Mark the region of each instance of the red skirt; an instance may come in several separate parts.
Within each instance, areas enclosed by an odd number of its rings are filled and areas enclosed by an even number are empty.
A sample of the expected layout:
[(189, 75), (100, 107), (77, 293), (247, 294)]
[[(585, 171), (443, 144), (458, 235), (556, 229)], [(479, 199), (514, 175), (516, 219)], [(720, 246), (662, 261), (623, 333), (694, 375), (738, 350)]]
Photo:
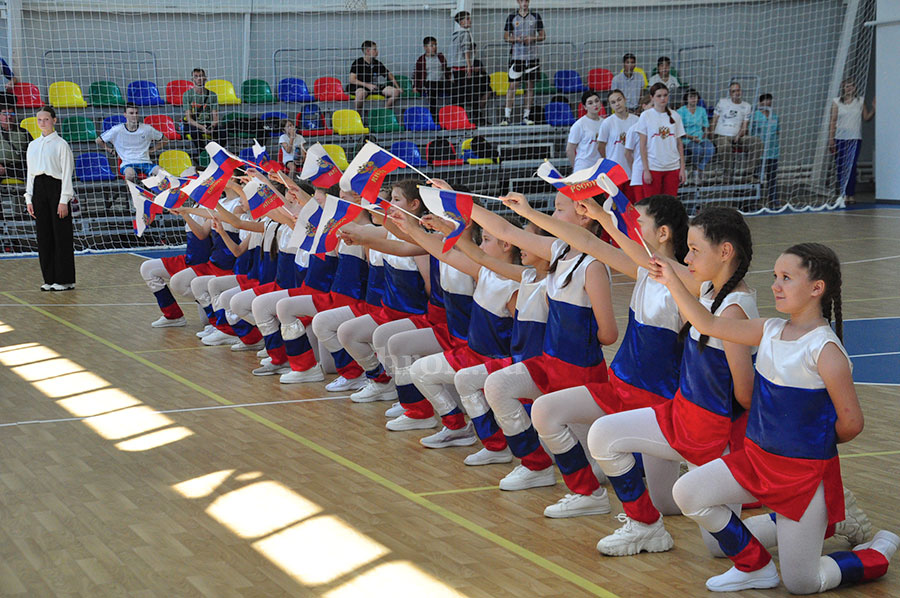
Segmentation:
[(672, 448), (688, 461), (696, 465), (702, 465), (722, 456), (729, 443), (731, 433), (732, 423), (728, 417), (717, 415), (686, 400), (678, 390), (674, 399), (653, 407), (661, 430)]
[(484, 364), (492, 360), (491, 358), (481, 355), (470, 348), (469, 345), (464, 343), (454, 348), (445, 350), (443, 354), (451, 366), (456, 371), (466, 368)]
[(721, 457), (737, 482), (765, 506), (794, 521), (798, 521), (806, 511), (820, 483), (823, 483), (829, 525), (845, 520), (845, 508), (839, 456), (826, 460), (791, 458), (768, 453), (749, 439), (745, 439), (744, 449)]
[(644, 389), (638, 388), (623, 381), (616, 376), (613, 371), (609, 370), (609, 383), (588, 383), (586, 387), (600, 408), (607, 414), (615, 413), (659, 405), (670, 400)]
[(170, 276), (187, 268), (186, 259), (186, 255), (179, 255), (160, 258), (164, 267)]
[(534, 382), (543, 394), (574, 387), (586, 385), (592, 383), (602, 383), (608, 381), (607, 365), (602, 361), (594, 366), (584, 367), (570, 364), (550, 355), (542, 354), (542, 355), (530, 358), (522, 362), (526, 367)]
[(504, 357), (502, 358), (497, 358), (491, 359), (484, 363), (486, 367), (489, 374), (502, 369), (508, 367), (514, 363), (513, 358), (511, 357)]
[[(385, 323), (402, 319), (411, 319), (415, 317), (424, 317), (424, 315), (411, 314), (392, 309), (392, 308), (383, 305), (377, 308), (373, 306), (368, 313), (375, 321), (379, 325), (385, 324)], [(425, 326), (416, 326), (420, 328)]]
[(359, 300), (349, 296), (334, 292), (327, 293), (315, 293), (310, 296), (317, 311), (320, 312), (344, 306), (350, 306), (359, 302)]
[(191, 266), (189, 267), (199, 276), (211, 275), (214, 276), (224, 276), (233, 275), (233, 270), (226, 270), (219, 267), (210, 262), (204, 262), (204, 263)]
[(256, 287), (260, 285), (259, 279), (252, 279), (245, 275), (236, 275), (238, 285), (241, 290), (248, 290)]
[(283, 290), (275, 281), (260, 285), (252, 287), (254, 294), (258, 296), (266, 294), (272, 292)]

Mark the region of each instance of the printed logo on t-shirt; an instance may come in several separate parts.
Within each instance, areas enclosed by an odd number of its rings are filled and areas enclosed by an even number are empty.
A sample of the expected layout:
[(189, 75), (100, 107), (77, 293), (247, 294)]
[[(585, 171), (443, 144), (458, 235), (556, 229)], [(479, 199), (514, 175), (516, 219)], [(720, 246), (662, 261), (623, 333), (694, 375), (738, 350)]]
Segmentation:
[(650, 138), (659, 136), (664, 140), (673, 135), (671, 131), (670, 131), (669, 127), (665, 126), (661, 126), (658, 130), (659, 131)]
[(618, 137), (614, 142), (614, 145), (619, 144), (625, 144), (626, 140), (626, 132), (621, 132)]

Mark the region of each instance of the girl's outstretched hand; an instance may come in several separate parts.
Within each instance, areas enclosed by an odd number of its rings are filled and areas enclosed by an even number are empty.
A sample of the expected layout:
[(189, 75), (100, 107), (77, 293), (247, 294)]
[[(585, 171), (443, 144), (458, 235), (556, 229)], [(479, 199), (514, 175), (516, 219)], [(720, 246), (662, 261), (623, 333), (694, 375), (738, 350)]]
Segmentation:
[(581, 201), (575, 202), (575, 208), (577, 215), (586, 216), (594, 220), (599, 220), (607, 214), (594, 198), (587, 198)]
[(409, 235), (410, 227), (410, 220), (407, 214), (399, 210), (394, 209), (390, 209), (388, 213), (387, 218), (401, 231)]
[(532, 209), (526, 197), (520, 193), (510, 193), (499, 198), (504, 204), (518, 214), (522, 215), (522, 214), (526, 213)]
[(436, 178), (430, 178), (428, 181), (432, 186), (439, 189), (448, 190), (454, 190), (445, 180)]
[(425, 227), (435, 231), (444, 235), (450, 234), (455, 231), (456, 225), (452, 222), (433, 214), (428, 214), (422, 217), (422, 221), (421, 224)]
[(667, 286), (673, 281), (678, 278), (672, 267), (671, 261), (667, 258), (655, 254), (649, 261), (649, 276), (656, 281)]

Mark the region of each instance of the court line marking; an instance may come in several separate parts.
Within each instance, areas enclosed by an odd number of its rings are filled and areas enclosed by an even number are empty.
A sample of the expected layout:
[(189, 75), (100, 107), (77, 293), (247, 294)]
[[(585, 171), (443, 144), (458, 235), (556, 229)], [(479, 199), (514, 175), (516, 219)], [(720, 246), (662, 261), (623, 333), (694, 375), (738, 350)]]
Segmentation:
[(864, 354), (852, 354), (848, 356), (852, 358), (857, 357), (870, 357), (881, 356), (896, 355), (900, 354), (900, 351), (895, 351), (891, 352), (872, 353)]
[[(150, 410), (155, 414), (161, 414), (182, 413), (239, 408), (247, 408), (295, 403), (318, 402), (349, 398), (349, 394), (344, 396), (333, 396), (304, 399), (270, 401), (257, 403), (245, 403), (230, 405), (215, 405), (199, 407), (169, 409), (167, 410)], [(0, 428), (11, 427), (25, 425), (76, 422), (103, 416), (106, 413), (101, 413), (95, 415), (87, 416), (37, 420), (28, 420), (16, 422), (0, 423)]]
[(40, 303), (30, 304), (26, 306), (14, 303), (0, 303), (0, 307), (28, 307), (32, 306), (37, 307), (96, 307), (101, 306), (105, 307), (114, 306), (155, 306), (158, 304), (154, 302), (135, 302), (133, 303)]
[(4, 296), (29, 307), (38, 313), (91, 339), (223, 405), (235, 406), (235, 411), (328, 459), (337, 463), (377, 484), (473, 533), (485, 540), (493, 543), (517, 556), (542, 568), (568, 582), (603, 598), (619, 598), (617, 595), (570, 570), (499, 535), (450, 510), (445, 508), (365, 467), (306, 438), (244, 407), (240, 407), (216, 393), (112, 342), (41, 308), (31, 306), (25, 301), (8, 292), (0, 292)]
[(893, 450), (891, 451), (882, 451), (862, 453), (846, 454), (841, 454), (840, 457), (842, 459), (858, 457), (886, 456), (900, 454), (900, 450)]

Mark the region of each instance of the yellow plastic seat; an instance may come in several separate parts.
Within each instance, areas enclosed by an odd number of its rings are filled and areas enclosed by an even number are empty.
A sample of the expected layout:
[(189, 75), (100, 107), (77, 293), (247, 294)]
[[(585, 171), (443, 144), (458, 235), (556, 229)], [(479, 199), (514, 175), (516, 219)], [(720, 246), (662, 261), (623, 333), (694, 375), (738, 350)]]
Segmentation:
[(371, 94), (366, 97), (367, 100), (384, 100), (386, 99), (384, 95), (378, 94)]
[[(493, 160), (490, 158), (467, 158), (467, 163), (471, 165), (488, 165), (493, 163)], [(463, 141), (460, 146), (461, 154), (464, 157), (466, 157), (466, 152), (471, 152), (471, 148), (473, 139), (469, 138)]]
[(186, 152), (179, 150), (166, 150), (160, 154), (158, 162), (160, 167), (172, 175), (179, 176), (188, 168), (193, 166), (190, 156)]
[(219, 105), (232, 105), (241, 104), (242, 100), (236, 96), (236, 92), (232, 83), (226, 80), (215, 79), (207, 81), (205, 88), (217, 94)]
[(346, 171), (349, 166), (345, 151), (341, 146), (332, 144), (324, 144), (323, 147), (334, 162), (342, 171)]
[(87, 106), (87, 103), (83, 96), (82, 90), (78, 84), (68, 81), (58, 81), (51, 84), (49, 88), (49, 101), (52, 106), (58, 108), (83, 108)]
[(332, 118), (332, 127), (337, 135), (356, 135), (369, 133), (369, 129), (364, 126), (360, 115), (356, 110), (348, 109), (334, 111)]
[[(503, 71), (492, 72), (490, 76), (490, 86), (496, 95), (500, 96), (504, 96), (507, 94), (510, 83), (509, 82), (508, 72)], [(516, 95), (522, 95), (524, 92), (520, 86), (516, 91)]]
[(23, 180), (14, 178), (5, 178), (0, 181), (0, 185), (23, 185), (26, 183)]
[(38, 126), (36, 117), (29, 117), (22, 120), (20, 124), (20, 127), (28, 131), (32, 139), (36, 139), (41, 136), (41, 132)]
[[(648, 80), (645, 70), (640, 67), (634, 67), (634, 73), (642, 75), (643, 81), (643, 87), (647, 88), (648, 84)], [(619, 73), (623, 73), (623, 69), (620, 69)]]

